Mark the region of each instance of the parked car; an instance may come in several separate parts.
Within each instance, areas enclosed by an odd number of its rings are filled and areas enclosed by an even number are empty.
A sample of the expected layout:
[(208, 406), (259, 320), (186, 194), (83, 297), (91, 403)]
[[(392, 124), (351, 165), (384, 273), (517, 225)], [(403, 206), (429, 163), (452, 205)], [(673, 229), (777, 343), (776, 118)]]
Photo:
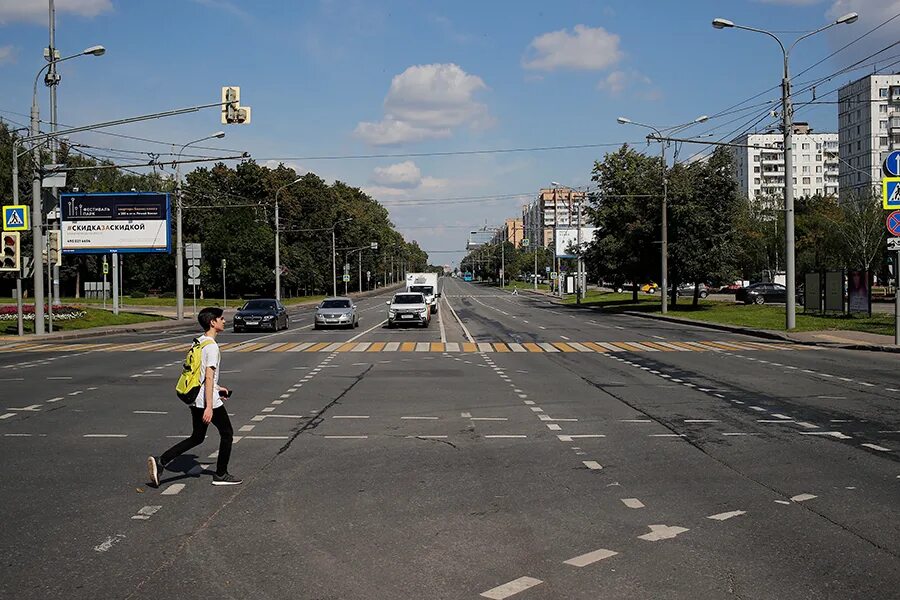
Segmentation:
[[(677, 287), (677, 295), (682, 296), (693, 297), (695, 285), (694, 283), (683, 283)], [(703, 299), (707, 298), (710, 292), (708, 287), (705, 284), (701, 283), (698, 285), (699, 289), (699, 298)]]
[(761, 305), (770, 302), (778, 302), (782, 303), (786, 302), (786, 287), (780, 284), (774, 283), (756, 283), (739, 289), (736, 293), (736, 300), (748, 304), (756, 304)]
[(233, 332), (238, 333), (251, 329), (269, 329), (273, 330), (288, 329), (290, 324), (290, 319), (284, 306), (278, 301), (274, 299), (256, 299), (248, 301), (238, 310), (233, 319)]
[(392, 328), (397, 325), (402, 324), (415, 324), (425, 327), (429, 327), (431, 316), (431, 312), (423, 294), (416, 292), (402, 292), (394, 295), (393, 300), (386, 302), (389, 306), (388, 317), (388, 327)]
[(743, 286), (739, 283), (732, 283), (724, 285), (719, 289), (718, 293), (729, 294), (736, 294)]
[(317, 307), (314, 319), (314, 329), (330, 326), (353, 328), (359, 326), (359, 319), (357, 311), (357, 307), (350, 298), (344, 297), (334, 297), (324, 299)]
[(652, 282), (641, 285), (640, 291), (646, 294), (654, 294), (658, 292), (659, 288), (658, 284)]

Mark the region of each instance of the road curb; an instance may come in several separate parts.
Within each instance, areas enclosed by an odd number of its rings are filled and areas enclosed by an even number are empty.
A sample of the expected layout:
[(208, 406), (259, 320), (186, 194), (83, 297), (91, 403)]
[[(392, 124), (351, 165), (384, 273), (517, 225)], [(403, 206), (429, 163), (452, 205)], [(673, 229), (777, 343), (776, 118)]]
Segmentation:
[(789, 335), (778, 332), (751, 328), (733, 325), (713, 323), (688, 319), (636, 312), (637, 311), (622, 311), (620, 314), (681, 324), (689, 325), (768, 339), (772, 339), (801, 345), (840, 349), (895, 353), (900, 353), (900, 347), (871, 344), (850, 344), (830, 342), (819, 342), (793, 339)]

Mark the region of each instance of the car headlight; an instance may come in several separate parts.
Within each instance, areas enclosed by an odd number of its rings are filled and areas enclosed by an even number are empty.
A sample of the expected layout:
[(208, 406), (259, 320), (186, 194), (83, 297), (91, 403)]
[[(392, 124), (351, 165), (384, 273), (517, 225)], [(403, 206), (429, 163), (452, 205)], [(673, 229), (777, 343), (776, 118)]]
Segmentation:
[(233, 318), (234, 321), (242, 321), (243, 319), (243, 317), (239, 315), (235, 315)]
[(390, 310), (389, 308), (389, 315), (391, 316), (395, 316), (397, 311), (395, 309), (391, 308)]
[(420, 311), (420, 315), (424, 317), (427, 316), (428, 312), (427, 308)]
[(263, 320), (271, 320), (275, 317), (272, 315), (265, 315), (264, 317), (263, 315)]

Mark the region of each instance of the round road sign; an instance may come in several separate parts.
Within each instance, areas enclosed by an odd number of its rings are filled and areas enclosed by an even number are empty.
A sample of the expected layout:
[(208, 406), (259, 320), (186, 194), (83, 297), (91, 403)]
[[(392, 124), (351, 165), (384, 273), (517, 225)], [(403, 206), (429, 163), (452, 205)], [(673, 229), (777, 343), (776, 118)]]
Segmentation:
[(200, 269), (196, 266), (190, 266), (188, 269), (188, 277), (195, 279), (199, 277), (200, 275)]
[(883, 170), (886, 175), (890, 177), (900, 177), (900, 151), (895, 150), (888, 155), (883, 162)]
[(900, 209), (892, 212), (887, 216), (886, 221), (886, 226), (888, 231), (894, 236), (900, 236)]

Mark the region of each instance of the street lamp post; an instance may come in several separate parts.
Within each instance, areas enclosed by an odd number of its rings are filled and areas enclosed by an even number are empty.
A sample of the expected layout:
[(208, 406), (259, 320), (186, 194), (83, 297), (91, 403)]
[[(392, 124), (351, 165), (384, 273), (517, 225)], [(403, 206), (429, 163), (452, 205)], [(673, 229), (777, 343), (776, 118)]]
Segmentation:
[[(35, 143), (32, 149), (33, 156), (32, 213), (33, 256), (34, 260), (33, 279), (35, 306), (35, 334), (40, 334), (44, 332), (44, 283), (43, 262), (40, 257), (40, 251), (44, 246), (43, 230), (44, 216), (41, 198), (41, 172), (39, 144)], [(34, 79), (33, 92), (30, 120), (30, 136), (37, 136), (39, 132), (39, 108), (37, 100), (37, 86), (39, 78), (45, 70), (53, 68), (59, 63), (85, 55), (102, 56), (105, 52), (105, 47), (99, 45), (88, 48), (77, 54), (72, 55), (56, 60), (51, 54), (49, 62), (40, 69)]]
[(302, 177), (298, 177), (293, 181), (278, 188), (275, 194), (275, 296), (277, 301), (281, 302), (281, 283), (280, 244), (279, 200), (278, 199), (280, 192), (290, 186), (302, 181)]
[(348, 222), (353, 220), (353, 216), (349, 218), (337, 221), (331, 226), (332, 250), (332, 280), (333, 296), (337, 297), (336, 269), (336, 242), (335, 229), (337, 225), (343, 222)]
[(778, 43), (783, 55), (782, 100), (782, 120), (785, 173), (784, 200), (785, 222), (785, 262), (786, 310), (785, 321), (787, 331), (796, 327), (796, 287), (795, 254), (794, 197), (792, 179), (793, 160), (792, 155), (792, 103), (790, 97), (789, 57), (791, 51), (801, 40), (840, 24), (852, 24), (858, 20), (858, 13), (851, 12), (816, 30), (799, 37), (787, 48), (778, 36), (766, 30), (739, 25), (725, 19), (717, 18), (712, 21), (712, 26), (717, 29), (735, 28), (764, 34), (772, 38)]
[[(661, 302), (660, 309), (662, 314), (667, 314), (667, 306), (668, 298), (667, 293), (668, 287), (667, 283), (668, 277), (668, 237), (667, 214), (667, 182), (665, 150), (666, 142), (660, 139), (661, 151), (661, 172), (663, 188), (661, 211), (661, 277), (660, 286)], [(663, 138), (660, 129), (651, 125), (636, 122), (624, 117), (618, 117), (617, 122), (621, 124), (630, 124), (650, 129), (655, 132), (658, 138)], [(678, 126), (675, 129), (707, 121), (709, 116), (703, 115), (684, 125)]]
[(220, 131), (182, 145), (176, 156), (176, 319), (180, 322), (184, 317), (184, 252), (182, 220), (183, 216), (183, 204), (180, 163), (181, 155), (187, 147), (200, 142), (215, 138), (222, 138), (226, 135), (224, 131)]

